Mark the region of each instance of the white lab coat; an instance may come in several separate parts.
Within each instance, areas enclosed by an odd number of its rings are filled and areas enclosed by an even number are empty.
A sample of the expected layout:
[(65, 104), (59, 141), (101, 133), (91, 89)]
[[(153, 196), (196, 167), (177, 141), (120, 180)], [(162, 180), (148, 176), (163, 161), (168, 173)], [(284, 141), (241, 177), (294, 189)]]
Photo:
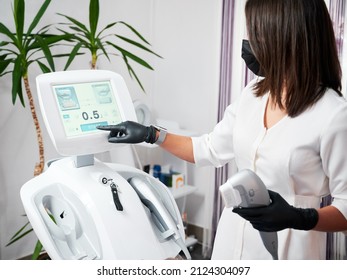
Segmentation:
[[(225, 164), (234, 158), (239, 170), (246, 169), (251, 169), (260, 177), (268, 188), (279, 193), (293, 206), (304, 208), (319, 208), (322, 197), (331, 194), (334, 199), (332, 204), (347, 218), (347, 104), (344, 98), (339, 97), (333, 90), (328, 90), (322, 98), (313, 106), (295, 118), (285, 117), (268, 130), (264, 126), (264, 116), (268, 95), (258, 98), (253, 95), (254, 80), (245, 89), (238, 100), (227, 108), (223, 119), (216, 126), (210, 134), (192, 138), (195, 162), (198, 166), (211, 165), (218, 167)], [(271, 259), (271, 256), (264, 247), (258, 232), (247, 222), (229, 209), (224, 209), (218, 226), (212, 258), (217, 259)], [(287, 229), (278, 232), (279, 244), (279, 259), (325, 259), (326, 234), (322, 232)]]

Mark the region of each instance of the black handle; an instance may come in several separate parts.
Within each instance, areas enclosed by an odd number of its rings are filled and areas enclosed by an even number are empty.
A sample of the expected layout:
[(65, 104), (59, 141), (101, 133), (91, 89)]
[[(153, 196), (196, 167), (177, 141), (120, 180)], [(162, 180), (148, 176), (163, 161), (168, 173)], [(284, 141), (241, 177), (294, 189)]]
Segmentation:
[(112, 182), (110, 185), (112, 194), (113, 196), (114, 203), (116, 207), (117, 210), (119, 211), (123, 211), (123, 207), (120, 201), (118, 193), (117, 186), (116, 184)]

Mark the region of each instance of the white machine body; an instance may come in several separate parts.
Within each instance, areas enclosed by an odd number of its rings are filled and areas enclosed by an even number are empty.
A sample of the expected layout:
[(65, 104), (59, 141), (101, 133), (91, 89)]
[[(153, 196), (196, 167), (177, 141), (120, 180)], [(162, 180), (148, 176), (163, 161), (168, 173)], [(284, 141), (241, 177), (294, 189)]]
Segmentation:
[[(73, 157), (69, 157), (53, 162), (47, 171), (26, 183), (21, 190), (22, 201), (29, 220), (37, 236), (52, 259), (164, 259), (176, 257), (182, 249), (176, 243), (170, 236), (164, 236), (152, 218), (150, 210), (142, 203), (136, 192), (128, 182), (132, 176), (150, 183), (156, 188), (161, 197), (161, 206), (165, 211), (164, 215), (170, 214), (171, 221), (171, 231), (175, 231), (179, 236), (184, 238), (184, 229), (178, 208), (169, 190), (160, 181), (137, 169), (125, 165), (105, 163), (96, 160), (95, 165), (76, 168)], [(110, 185), (113, 181), (118, 187), (119, 199), (123, 207), (122, 211), (117, 210), (113, 198)]]
[(41, 111), (49, 134), (57, 151), (65, 157), (51, 162), (43, 173), (25, 183), (21, 189), (21, 199), (28, 218), (36, 234), (49, 256), (53, 259), (84, 260), (113, 259), (161, 259), (176, 258), (182, 250), (188, 260), (190, 255), (184, 243), (185, 234), (180, 212), (169, 189), (158, 180), (141, 170), (128, 166), (115, 163), (105, 163), (95, 159), (93, 154), (108, 151), (116, 145), (107, 142), (108, 133), (97, 129), (98, 125), (111, 125), (127, 120), (136, 120), (135, 111), (123, 79), (116, 73), (100, 70), (84, 70), (58, 72), (40, 75), (37, 79), (37, 85)]
[[(265, 185), (261, 179), (252, 171), (248, 169), (244, 169), (234, 175), (228, 179), (226, 183), (222, 185), (219, 189), (224, 203), (226, 208), (235, 207), (240, 207), (251, 208), (265, 206), (269, 205), (271, 202), (269, 194), (267, 189)], [(278, 239), (277, 232), (261, 232), (260, 230), (260, 234), (265, 247), (269, 252), (272, 255), (273, 259), (278, 259)]]

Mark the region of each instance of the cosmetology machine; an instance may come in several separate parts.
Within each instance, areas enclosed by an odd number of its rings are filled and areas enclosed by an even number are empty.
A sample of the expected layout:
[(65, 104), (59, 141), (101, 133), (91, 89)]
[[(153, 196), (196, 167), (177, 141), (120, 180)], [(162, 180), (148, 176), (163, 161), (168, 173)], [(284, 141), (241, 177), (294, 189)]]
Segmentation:
[[(270, 197), (268, 191), (266, 187), (260, 178), (252, 171), (248, 169), (244, 169), (234, 175), (228, 179), (226, 183), (219, 187), (220, 192), (224, 203), (226, 208), (233, 207), (257, 207), (266, 206), (270, 204)], [(278, 259), (278, 239), (277, 232), (265, 232), (259, 231), (260, 235), (262, 239), (264, 245), (275, 261)]]
[(128, 120), (136, 121), (136, 114), (126, 85), (122, 77), (113, 72), (100, 70), (82, 70), (80, 71), (67, 71), (44, 74), (37, 77), (37, 87), (40, 107), (47, 130), (58, 153), (65, 157), (52, 162), (45, 172), (24, 184), (21, 190), (21, 198), (28, 218), (37, 236), (52, 259), (163, 259), (174, 258), (182, 252), (188, 260), (190, 256), (185, 244), (185, 235), (182, 220), (176, 203), (168, 188), (159, 181), (141, 170), (125, 165), (101, 162), (93, 156), (97, 153), (109, 151), (116, 145), (107, 142), (108, 132), (96, 129), (100, 125), (112, 125)]

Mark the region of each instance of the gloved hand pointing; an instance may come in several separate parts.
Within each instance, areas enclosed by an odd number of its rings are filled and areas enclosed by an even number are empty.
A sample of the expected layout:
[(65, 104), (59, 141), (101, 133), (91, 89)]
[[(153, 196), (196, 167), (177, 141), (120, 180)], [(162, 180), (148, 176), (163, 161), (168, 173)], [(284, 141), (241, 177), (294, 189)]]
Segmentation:
[(97, 128), (101, 130), (106, 130), (111, 132), (108, 137), (108, 141), (112, 143), (129, 143), (133, 144), (138, 143), (145, 142), (153, 144), (156, 140), (156, 128), (152, 126), (147, 127), (136, 122), (130, 121), (126, 121), (116, 125), (98, 126)]
[(234, 208), (233, 212), (238, 214), (242, 217), (250, 222), (254, 228), (260, 231), (270, 232), (279, 231), (288, 228), (303, 230), (309, 230), (315, 227), (318, 221), (318, 210), (311, 208), (303, 209), (294, 207), (288, 204), (284, 198), (279, 194), (269, 190), (269, 194), (272, 201), (270, 205), (264, 207), (248, 208)]

